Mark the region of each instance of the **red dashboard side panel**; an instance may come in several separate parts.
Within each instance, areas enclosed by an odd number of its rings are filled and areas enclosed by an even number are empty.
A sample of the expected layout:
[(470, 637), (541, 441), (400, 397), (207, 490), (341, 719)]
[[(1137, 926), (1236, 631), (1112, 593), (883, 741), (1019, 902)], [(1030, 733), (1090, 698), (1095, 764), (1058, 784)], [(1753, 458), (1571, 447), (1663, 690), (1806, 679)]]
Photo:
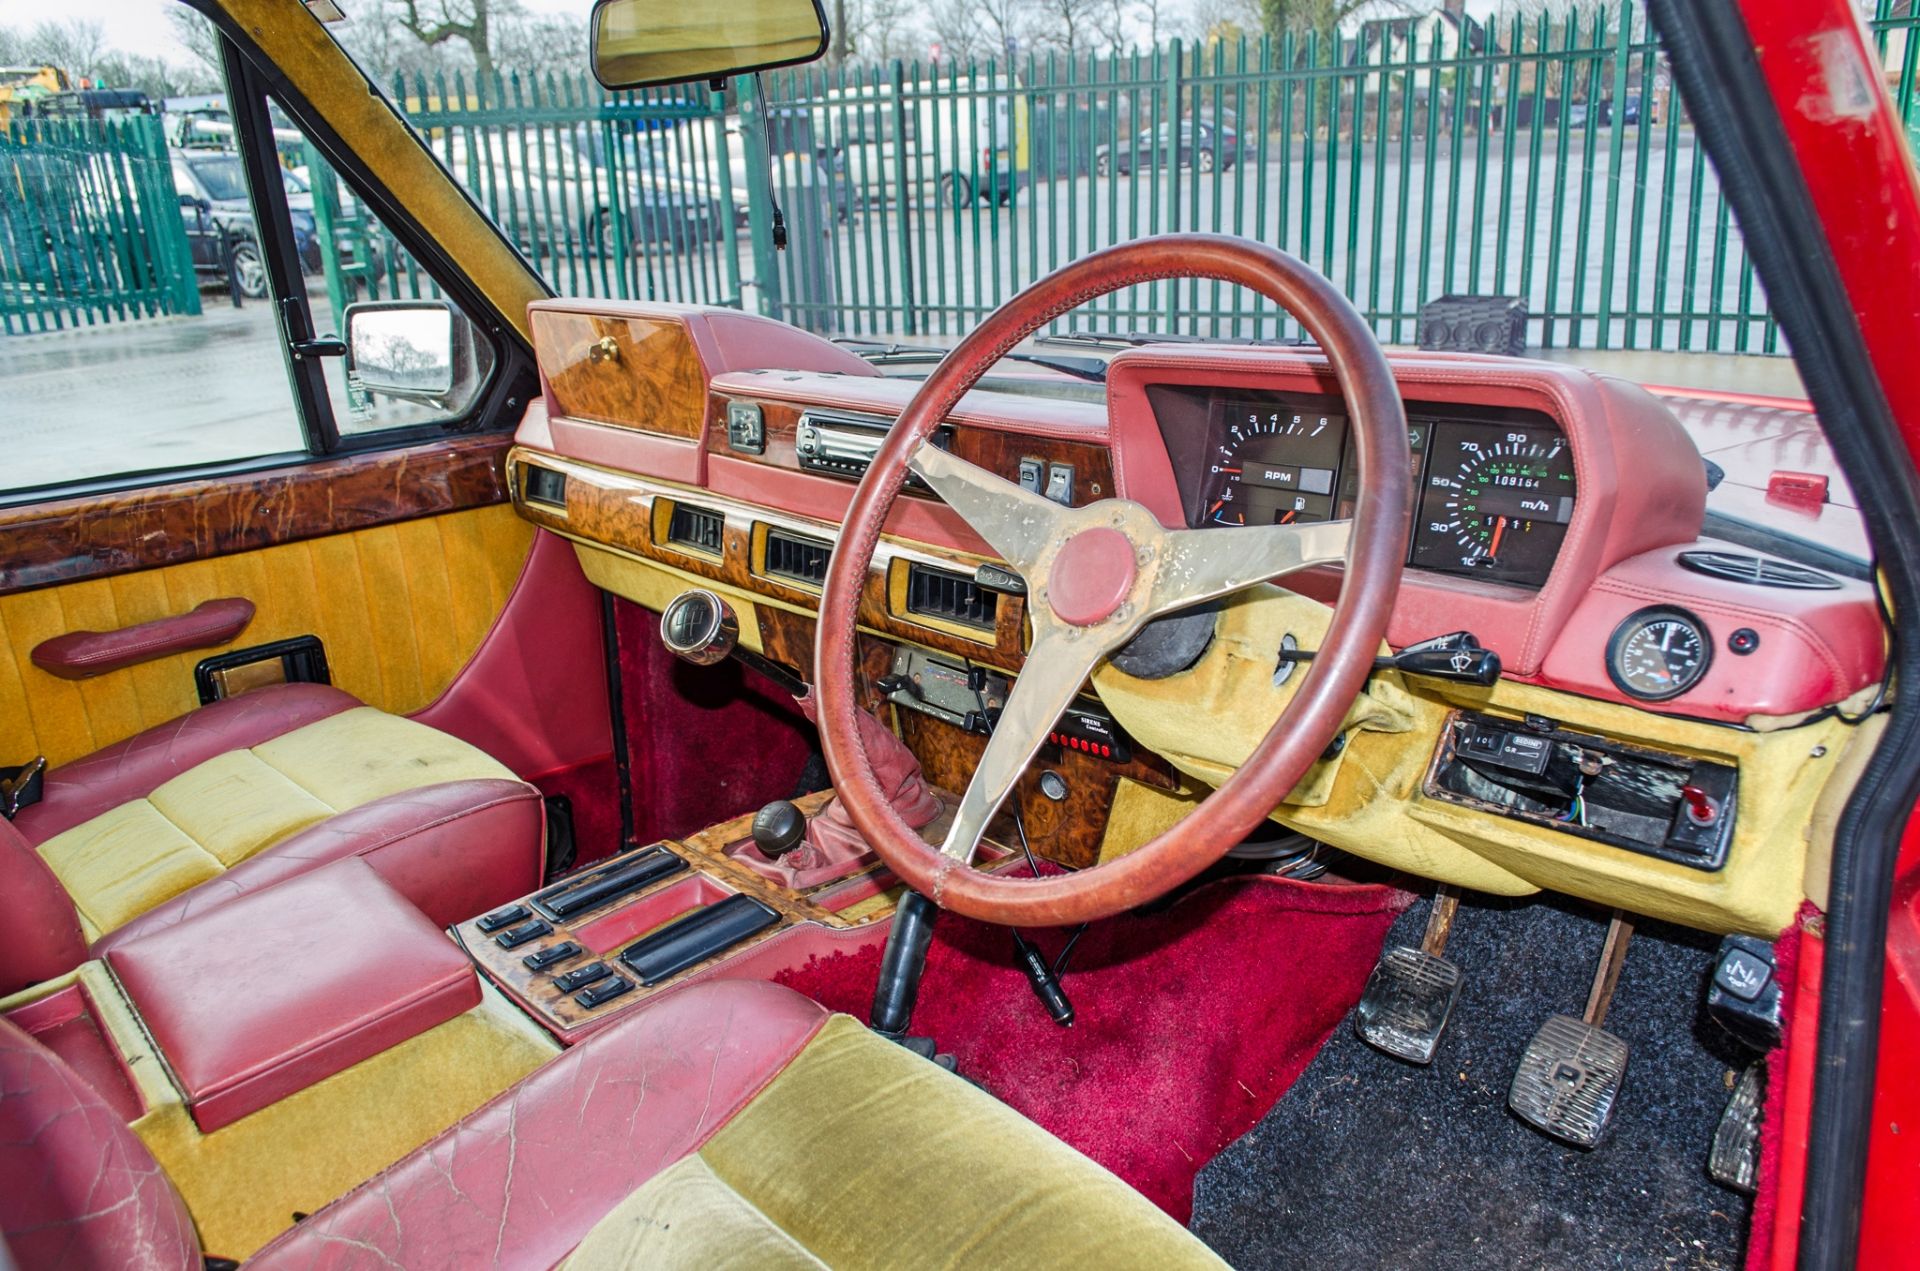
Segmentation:
[[(1682, 548), (1665, 548), (1618, 563), (1601, 576), (1578, 604), (1538, 676), (1541, 683), (1590, 697), (1626, 702), (1645, 710), (1738, 722), (1752, 715), (1793, 715), (1836, 702), (1878, 681), (1884, 665), (1885, 643), (1878, 609), (1868, 585), (1847, 581), (1837, 590), (1799, 591), (1760, 588), (1694, 573), (1676, 562)], [(1632, 613), (1653, 605), (1679, 606), (1702, 620), (1713, 649), (1708, 669), (1696, 687), (1662, 703), (1633, 700), (1614, 686), (1606, 670), (1610, 634)], [(1756, 632), (1759, 643), (1749, 655), (1732, 653), (1727, 637), (1740, 628)], [(1724, 546), (1700, 542), (1698, 548), (1724, 550)]]
[(525, 779), (606, 757), (612, 750), (598, 591), (586, 581), (570, 543), (544, 530), (537, 533), (522, 574), (477, 652), (441, 697), (414, 715), (414, 719), (478, 746)]

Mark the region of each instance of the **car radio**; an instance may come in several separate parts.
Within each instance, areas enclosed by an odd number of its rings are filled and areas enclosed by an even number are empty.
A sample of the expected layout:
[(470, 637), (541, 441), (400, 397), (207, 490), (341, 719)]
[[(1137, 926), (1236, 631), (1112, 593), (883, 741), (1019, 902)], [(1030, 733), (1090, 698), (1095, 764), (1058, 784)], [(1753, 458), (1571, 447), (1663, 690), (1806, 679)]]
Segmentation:
[[(796, 426), (795, 450), (801, 469), (858, 481), (862, 476), (885, 440), (895, 420), (888, 417), (842, 412), (808, 410), (802, 414)], [(942, 424), (931, 434), (931, 443), (942, 449), (950, 449), (952, 428)], [(908, 484), (921, 489), (928, 488), (916, 477), (909, 473)]]

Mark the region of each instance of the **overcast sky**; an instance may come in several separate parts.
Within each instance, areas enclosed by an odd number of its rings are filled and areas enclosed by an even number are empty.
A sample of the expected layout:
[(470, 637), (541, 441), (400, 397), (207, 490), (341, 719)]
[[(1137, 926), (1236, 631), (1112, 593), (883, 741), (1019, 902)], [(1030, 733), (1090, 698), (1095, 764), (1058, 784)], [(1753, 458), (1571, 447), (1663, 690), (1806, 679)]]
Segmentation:
[[(56, 12), (27, 0), (0, 0), (0, 23), (26, 28), (49, 17), (97, 20), (106, 28), (112, 46), (127, 52), (157, 53), (170, 62), (188, 62), (193, 56), (175, 40), (166, 12), (178, 5), (178, 0), (60, 0)], [(577, 14), (581, 21), (583, 58), (586, 38), (586, 18), (592, 0), (522, 0), (525, 8), (536, 13)], [(357, 12), (365, 13), (375, 6), (350, 0), (336, 0), (352, 22)]]

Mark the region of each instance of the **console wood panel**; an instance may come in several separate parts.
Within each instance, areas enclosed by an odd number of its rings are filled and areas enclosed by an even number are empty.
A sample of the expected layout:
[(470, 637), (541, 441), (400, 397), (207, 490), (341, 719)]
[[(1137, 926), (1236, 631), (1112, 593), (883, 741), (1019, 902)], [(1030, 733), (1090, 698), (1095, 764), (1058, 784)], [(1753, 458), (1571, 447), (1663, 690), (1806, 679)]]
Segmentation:
[(531, 311), (534, 343), (552, 414), (683, 438), (699, 438), (705, 425), (706, 376), (686, 326), (677, 320), (636, 316), (607, 316), (537, 308)]
[(241, 475), (0, 509), (0, 594), (233, 554), (360, 529), (505, 502), (508, 496), (502, 461), (509, 444), (505, 436), (491, 434), (338, 458)]

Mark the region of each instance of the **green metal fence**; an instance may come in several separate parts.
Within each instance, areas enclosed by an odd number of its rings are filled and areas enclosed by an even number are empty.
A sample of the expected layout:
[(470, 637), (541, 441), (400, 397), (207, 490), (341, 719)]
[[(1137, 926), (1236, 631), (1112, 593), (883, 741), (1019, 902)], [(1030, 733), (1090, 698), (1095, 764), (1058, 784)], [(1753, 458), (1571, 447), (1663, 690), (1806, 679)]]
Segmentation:
[[(509, 74), (470, 82), (464, 77), (404, 79), (394, 86), (394, 98), (437, 156), (552, 286), (563, 294), (658, 299), (738, 306), (742, 301), (739, 242), (744, 240), (745, 192), (732, 189), (731, 175), (740, 165), (728, 154), (729, 122), (716, 95), (699, 88), (608, 94), (583, 75), (568, 77)], [(409, 263), (395, 256), (384, 286), (396, 295), (419, 283)]]
[[(1367, 25), (1359, 35), (1239, 41), (1072, 62), (1049, 57), (934, 71), (910, 64), (841, 73), (810, 68), (768, 77), (765, 116), (798, 115), (811, 127), (813, 148), (835, 158), (835, 214), (805, 247), (831, 260), (825, 277), (796, 277), (798, 256), (779, 265), (781, 311), (808, 326), (849, 333), (954, 335), (1036, 277), (1095, 248), (1161, 231), (1204, 230), (1242, 234), (1293, 251), (1330, 276), (1391, 342), (1413, 342), (1420, 305), (1449, 292), (1515, 296), (1527, 301), (1532, 346), (1779, 352), (1779, 339), (1736, 229), (1640, 13), (1630, 7), (1483, 27), (1434, 14)], [(1083, 308), (1066, 325), (1245, 337), (1296, 334), (1268, 303), (1210, 282), (1136, 286)], [(782, 166), (775, 187), (791, 200), (807, 197), (795, 172)]]
[[(1390, 343), (1416, 342), (1420, 306), (1444, 294), (1516, 295), (1527, 303), (1532, 347), (1783, 352), (1739, 234), (1639, 10), (1631, 5), (1480, 27), (1435, 13), (1370, 23), (1354, 34), (1218, 41), (1087, 60), (1035, 55), (1004, 63), (803, 68), (735, 82), (724, 95), (693, 87), (608, 95), (582, 74), (402, 79), (390, 91), (427, 143), (558, 293), (748, 306), (827, 333), (908, 338), (957, 335), (1037, 277), (1098, 247), (1170, 230), (1240, 233), (1299, 254), (1334, 280)], [(0, 141), (0, 331), (33, 330), (199, 307), (156, 120), (104, 124), (31, 121)], [(1060, 325), (1236, 337), (1287, 337), (1298, 331), (1267, 303), (1217, 283), (1139, 285), (1093, 303)], [(431, 282), (307, 152), (334, 316), (355, 294), (429, 295)], [(1879, 0), (1873, 33), (1902, 113), (1912, 121), (1920, 45), (1903, 0)]]
[(200, 310), (193, 263), (158, 117), (145, 116), (105, 121), (40, 119), (14, 121), (0, 137), (0, 333), (17, 334), (165, 314), (197, 314)]

